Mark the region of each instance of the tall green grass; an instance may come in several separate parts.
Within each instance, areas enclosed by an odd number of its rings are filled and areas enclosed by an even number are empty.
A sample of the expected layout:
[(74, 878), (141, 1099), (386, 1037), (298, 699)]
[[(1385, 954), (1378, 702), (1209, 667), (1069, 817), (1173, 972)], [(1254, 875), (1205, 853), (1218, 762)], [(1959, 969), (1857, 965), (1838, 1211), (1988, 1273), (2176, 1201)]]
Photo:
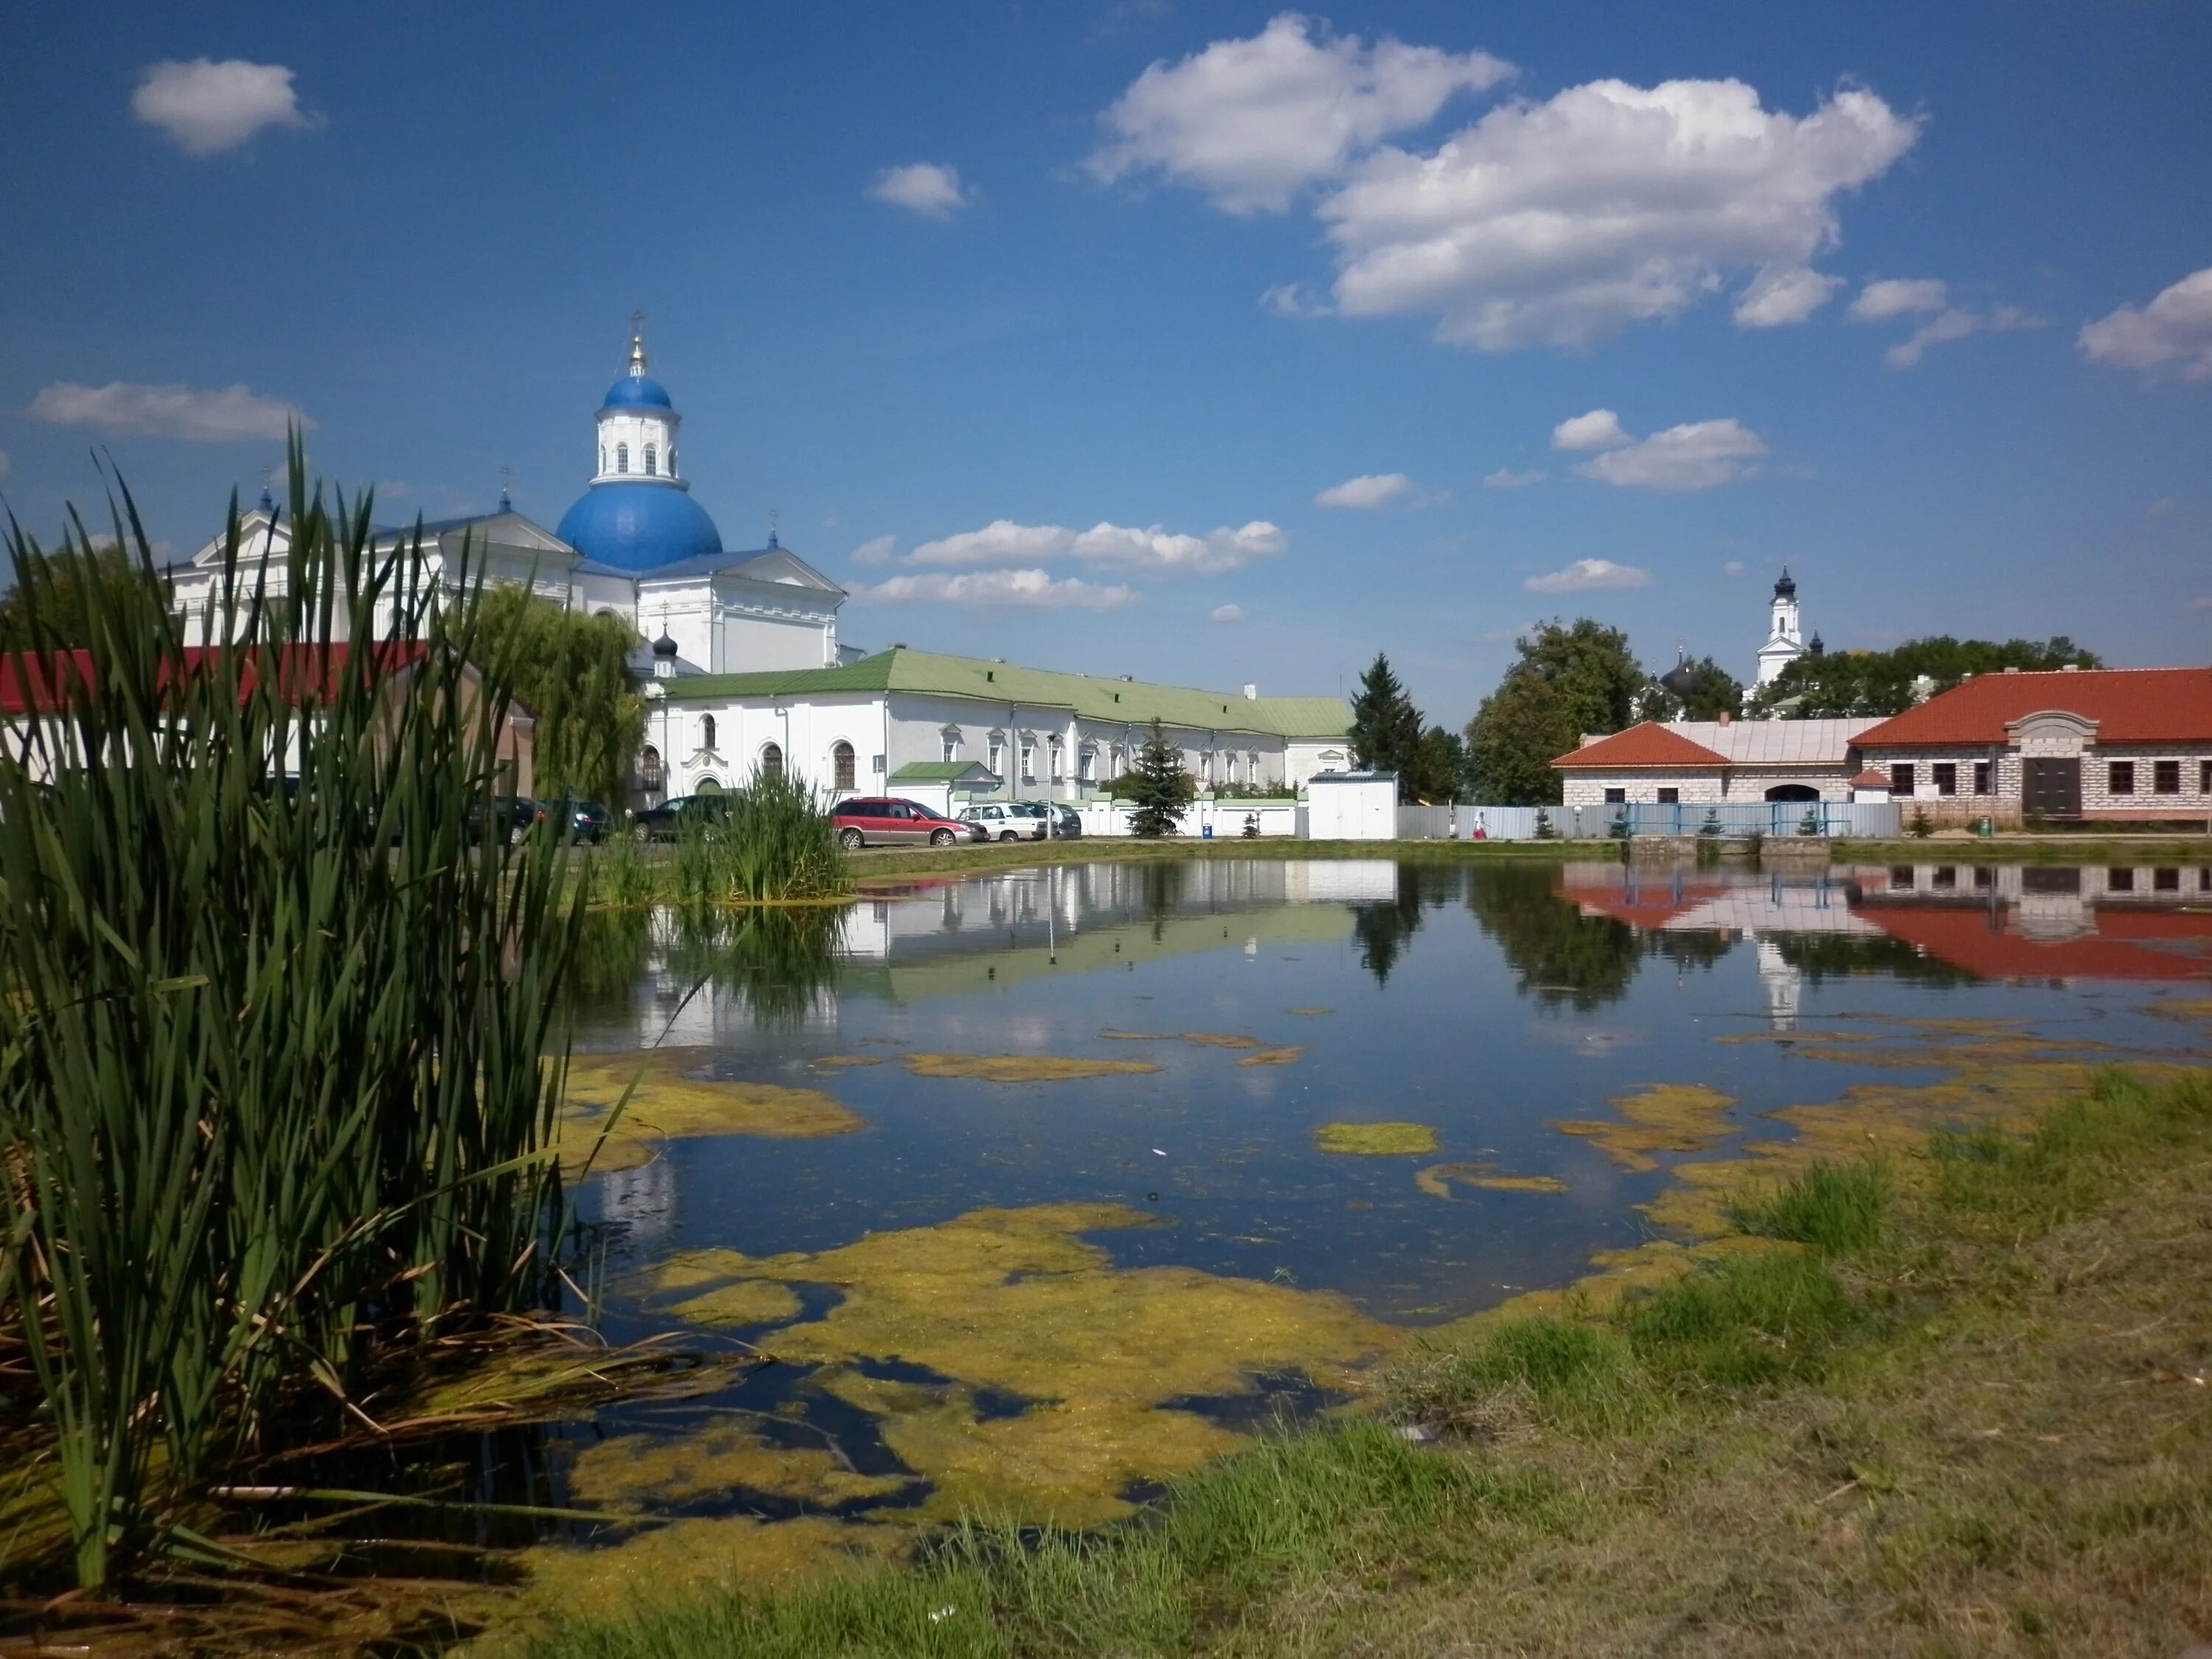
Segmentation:
[[(582, 908), (556, 841), (478, 844), (467, 827), (471, 799), (513, 787), (495, 752), (515, 667), (510, 643), (482, 629), (464, 561), (456, 592), (422, 577), (418, 541), (380, 558), (373, 551), (368, 501), (310, 488), (296, 441), (290, 453), (289, 556), (244, 545), (234, 502), (216, 608), (191, 638), (153, 586), (92, 591), (88, 678), (64, 678), (51, 717), (17, 724), (0, 765), (0, 1151), (12, 1215), (0, 1270), (0, 1380), (17, 1441), (66, 1518), (66, 1572), (95, 1587), (160, 1552), (197, 1547), (185, 1519), (216, 1472), (300, 1432), (328, 1432), (395, 1352), (473, 1317), (547, 1304), (562, 1198), (549, 1144), (560, 1091), (558, 989)], [(17, 529), (11, 537), (32, 647), (59, 645), (38, 549)], [(115, 538), (151, 574), (148, 543), (126, 491), (112, 508)], [(91, 539), (73, 517), (69, 550), (88, 551)]]
[(678, 903), (768, 903), (835, 896), (850, 887), (845, 859), (836, 842), (830, 816), (803, 780), (793, 774), (755, 772), (743, 787), (729, 794), (726, 817), (686, 824), (668, 861), (672, 890), (668, 896)]

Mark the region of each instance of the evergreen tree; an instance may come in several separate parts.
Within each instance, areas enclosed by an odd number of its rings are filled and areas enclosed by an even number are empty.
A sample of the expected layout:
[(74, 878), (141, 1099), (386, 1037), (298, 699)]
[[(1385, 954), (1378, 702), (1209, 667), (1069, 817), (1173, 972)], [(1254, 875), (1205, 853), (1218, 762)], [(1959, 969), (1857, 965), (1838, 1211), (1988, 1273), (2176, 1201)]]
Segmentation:
[(1395, 775), (1400, 800), (1415, 799), (1423, 738), (1421, 716), (1392, 670), (1384, 653), (1379, 653), (1371, 665), (1362, 676), (1353, 701), (1350, 742), (1358, 764), (1366, 769)]
[(1470, 778), (1477, 800), (1498, 805), (1557, 803), (1561, 798), (1559, 781), (1549, 763), (1577, 746), (1583, 734), (1617, 732), (1631, 723), (1647, 681), (1623, 632), (1583, 617), (1571, 624), (1542, 623), (1518, 641), (1519, 656), (1466, 727)]
[(1157, 717), (1132, 769), (1116, 793), (1134, 804), (1131, 817), (1131, 834), (1141, 838), (1157, 838), (1179, 832), (1181, 817), (1195, 797), (1195, 782), (1183, 767), (1181, 751), (1169, 742), (1161, 722)]

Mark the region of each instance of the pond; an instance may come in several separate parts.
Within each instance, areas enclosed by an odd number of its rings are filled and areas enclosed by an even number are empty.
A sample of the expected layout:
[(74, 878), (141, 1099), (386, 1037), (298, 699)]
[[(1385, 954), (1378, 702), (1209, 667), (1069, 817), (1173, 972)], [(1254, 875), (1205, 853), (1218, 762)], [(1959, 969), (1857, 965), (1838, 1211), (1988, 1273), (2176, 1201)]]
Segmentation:
[(1086, 865), (918, 879), (835, 911), (688, 927), (670, 915), (607, 918), (592, 935), (578, 997), (575, 1134), (637, 1077), (623, 1125), (580, 1188), (604, 1246), (597, 1321), (617, 1341), (678, 1329), (752, 1343), (775, 1360), (709, 1399), (618, 1408), (553, 1431), (542, 1494), (578, 1510), (651, 1516), (652, 1528), (569, 1525), (535, 1556), (542, 1595), (582, 1607), (643, 1577), (777, 1571), (834, 1551), (899, 1551), (921, 1522), (980, 1510), (1024, 1522), (1107, 1522), (1255, 1426), (1328, 1408), (1407, 1334), (1611, 1268), (1626, 1278), (1714, 1232), (1722, 1185), (1805, 1152), (1905, 1145), (1942, 1122), (2006, 1121), (2098, 1062), (2202, 1063), (2212, 992), (2212, 868), (2078, 869), (1953, 864), (1776, 871), (1506, 860), (1442, 864), (1253, 860)]

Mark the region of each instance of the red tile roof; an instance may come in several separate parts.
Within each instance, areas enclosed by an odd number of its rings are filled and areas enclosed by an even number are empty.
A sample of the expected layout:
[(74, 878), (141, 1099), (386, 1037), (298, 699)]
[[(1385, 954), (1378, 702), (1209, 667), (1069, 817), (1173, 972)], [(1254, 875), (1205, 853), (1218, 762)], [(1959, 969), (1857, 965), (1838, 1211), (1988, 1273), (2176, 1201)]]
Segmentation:
[(1553, 769), (1592, 768), (1717, 767), (1729, 765), (1727, 757), (1674, 732), (1660, 723), (1648, 721), (1586, 744), (1551, 762)]
[[(91, 652), (81, 649), (39, 656), (19, 653), (0, 655), (0, 714), (20, 714), (32, 710), (52, 711), (82, 698), (94, 684), (95, 676)], [(314, 690), (325, 696), (336, 685), (351, 652), (347, 643), (320, 647), (296, 644), (283, 647), (279, 654), (279, 679), (294, 702)], [(234, 661), (243, 698), (258, 680), (259, 654), (217, 647), (186, 647), (181, 652), (185, 672), (197, 673)], [(418, 641), (398, 645), (380, 644), (373, 648), (388, 672), (407, 667), (424, 656), (428, 647)], [(174, 664), (164, 665), (159, 679), (166, 686), (176, 676)]]
[(2212, 741), (2212, 667), (1999, 673), (1981, 675), (1863, 732), (1856, 740), (1862, 748), (2004, 744), (2008, 725), (2029, 714), (2054, 710), (2069, 712), (2098, 723), (2098, 744)]
[(1861, 772), (1851, 780), (1853, 787), (1891, 787), (1893, 781), (1888, 775), (1869, 768)]

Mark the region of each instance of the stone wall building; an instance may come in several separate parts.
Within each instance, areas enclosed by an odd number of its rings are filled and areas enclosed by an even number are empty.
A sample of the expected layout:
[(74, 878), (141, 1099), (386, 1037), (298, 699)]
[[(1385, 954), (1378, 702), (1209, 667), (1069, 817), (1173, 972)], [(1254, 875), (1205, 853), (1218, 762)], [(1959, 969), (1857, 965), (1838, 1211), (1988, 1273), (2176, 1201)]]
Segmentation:
[(1805, 801), (1850, 801), (1857, 766), (1854, 742), (1860, 733), (1881, 722), (1872, 718), (1801, 720), (1645, 722), (1610, 736), (1587, 736), (1579, 748), (1550, 763), (1561, 776), (1564, 805)]

